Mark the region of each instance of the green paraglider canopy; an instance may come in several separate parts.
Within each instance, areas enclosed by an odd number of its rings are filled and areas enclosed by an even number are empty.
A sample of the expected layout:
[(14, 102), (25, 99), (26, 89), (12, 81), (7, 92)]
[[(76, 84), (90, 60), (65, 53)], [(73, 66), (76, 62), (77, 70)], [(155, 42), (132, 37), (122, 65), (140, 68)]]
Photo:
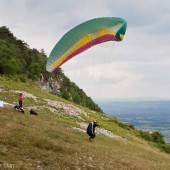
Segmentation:
[(102, 18), (96, 18), (85, 22), (75, 27), (66, 33), (58, 42), (53, 49), (47, 61), (47, 63), (46, 67), (47, 71), (52, 72), (59, 67), (64, 63), (73, 57), (93, 46), (107, 41), (122, 41), (124, 37), (126, 30), (127, 24), (125, 20), (121, 18), (113, 17), (106, 17)]

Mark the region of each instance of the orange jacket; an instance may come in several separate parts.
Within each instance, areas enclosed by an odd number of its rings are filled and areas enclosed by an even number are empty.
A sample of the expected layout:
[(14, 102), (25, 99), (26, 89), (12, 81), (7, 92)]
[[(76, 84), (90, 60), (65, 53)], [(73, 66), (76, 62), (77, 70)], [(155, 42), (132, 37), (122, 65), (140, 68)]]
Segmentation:
[(20, 94), (19, 99), (20, 102), (21, 100), (22, 102), (23, 98)]

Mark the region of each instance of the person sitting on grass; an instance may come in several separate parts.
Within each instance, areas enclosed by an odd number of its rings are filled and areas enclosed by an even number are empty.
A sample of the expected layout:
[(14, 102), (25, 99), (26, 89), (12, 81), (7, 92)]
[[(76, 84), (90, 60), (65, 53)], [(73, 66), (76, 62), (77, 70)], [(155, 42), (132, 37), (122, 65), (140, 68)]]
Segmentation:
[(96, 136), (95, 133), (95, 127), (99, 126), (96, 121), (95, 119), (93, 122), (89, 123), (88, 127), (87, 128), (87, 133), (90, 137), (89, 136), (89, 140), (91, 143)]
[(13, 108), (18, 111), (24, 113), (24, 110), (20, 107), (18, 103), (17, 102)]

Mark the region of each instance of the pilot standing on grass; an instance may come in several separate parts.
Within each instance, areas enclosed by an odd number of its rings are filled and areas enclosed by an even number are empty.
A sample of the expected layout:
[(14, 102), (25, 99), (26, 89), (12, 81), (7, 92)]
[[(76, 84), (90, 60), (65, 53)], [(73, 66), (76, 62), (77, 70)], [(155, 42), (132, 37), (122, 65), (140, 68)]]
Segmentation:
[(23, 99), (23, 95), (24, 94), (20, 93), (18, 98), (19, 102), (19, 105), (21, 109), (22, 107)]
[(95, 133), (95, 127), (99, 126), (96, 121), (95, 119), (93, 122), (89, 123), (88, 127), (87, 128), (87, 133), (90, 137), (89, 136), (89, 140), (91, 143), (96, 136)]

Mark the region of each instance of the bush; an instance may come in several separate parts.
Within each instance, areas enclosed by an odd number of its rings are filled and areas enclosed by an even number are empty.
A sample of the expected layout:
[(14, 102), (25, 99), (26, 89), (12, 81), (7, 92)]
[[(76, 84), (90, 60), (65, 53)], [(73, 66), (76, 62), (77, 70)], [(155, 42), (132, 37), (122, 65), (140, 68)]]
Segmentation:
[(25, 83), (27, 80), (27, 79), (26, 75), (21, 75), (20, 78), (21, 81)]
[(139, 134), (140, 132), (140, 137), (141, 137), (147, 141), (152, 141), (152, 135), (147, 131), (141, 131), (140, 129)]
[(5, 62), (0, 64), (1, 68), (1, 72), (7, 75), (12, 75), (16, 74), (19, 69), (17, 64), (15, 60), (13, 59), (11, 59)]
[(160, 144), (158, 145), (159, 147), (160, 148), (166, 152), (166, 153), (170, 153), (170, 145), (168, 144)]
[(134, 130), (135, 129), (134, 125), (130, 124), (128, 124), (121, 122), (116, 118), (114, 119), (116, 120), (114, 120), (116, 124), (117, 124), (121, 127), (128, 130), (133, 129)]
[(156, 143), (165, 144), (164, 138), (162, 134), (160, 132), (156, 131), (154, 132), (153, 132), (151, 136), (152, 136), (152, 141)]
[(29, 69), (29, 73), (30, 79), (31, 77), (34, 81), (35, 80), (39, 79), (40, 73), (40, 65), (37, 63), (33, 63), (31, 64), (30, 64)]
[(160, 132), (156, 131), (152, 133), (148, 132), (149, 131), (144, 131), (140, 130), (139, 133), (140, 137), (141, 137), (146, 140), (152, 142), (156, 143), (157, 144), (165, 144), (164, 138), (162, 134)]
[(67, 100), (69, 100), (70, 96), (67, 90), (63, 90), (61, 93), (61, 97)]

